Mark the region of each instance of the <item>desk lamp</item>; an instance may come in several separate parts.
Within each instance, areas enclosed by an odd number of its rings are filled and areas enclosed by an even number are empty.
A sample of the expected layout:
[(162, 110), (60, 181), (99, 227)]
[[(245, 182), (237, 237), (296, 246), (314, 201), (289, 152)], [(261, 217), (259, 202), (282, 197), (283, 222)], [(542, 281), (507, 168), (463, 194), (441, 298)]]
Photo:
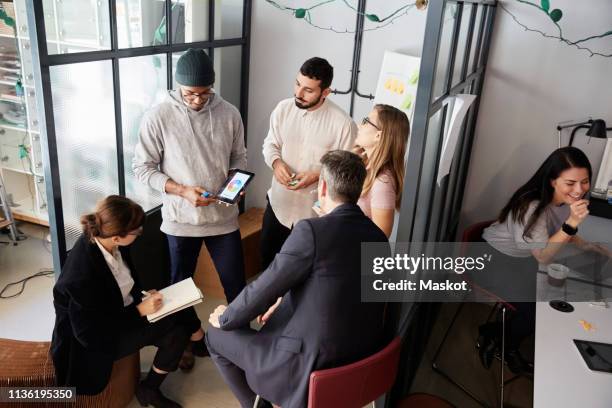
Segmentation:
[(588, 129), (586, 133), (587, 136), (603, 139), (607, 139), (607, 131), (612, 129), (612, 128), (607, 128), (604, 120), (600, 119), (595, 119), (589, 118), (588, 120), (569, 122), (565, 122), (557, 124), (558, 136), (558, 147), (561, 148), (561, 129), (573, 128), (570, 138), (568, 146), (572, 145), (576, 132), (580, 129)]

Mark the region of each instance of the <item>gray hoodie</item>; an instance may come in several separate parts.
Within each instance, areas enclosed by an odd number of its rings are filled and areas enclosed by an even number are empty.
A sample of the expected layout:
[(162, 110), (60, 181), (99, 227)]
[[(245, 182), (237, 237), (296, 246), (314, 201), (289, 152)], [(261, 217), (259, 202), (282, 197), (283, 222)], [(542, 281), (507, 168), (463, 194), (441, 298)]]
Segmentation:
[(211, 192), (217, 192), (225, 180), (231, 168), (246, 169), (246, 154), (243, 124), (238, 110), (218, 95), (213, 95), (200, 111), (195, 111), (184, 104), (178, 91), (170, 91), (165, 101), (151, 109), (143, 118), (139, 132), (139, 142), (136, 147), (133, 162), (133, 171), (138, 180), (161, 192), (163, 196), (162, 219), (161, 230), (167, 234), (178, 236), (208, 236), (229, 233), (238, 229), (238, 209), (236, 205), (227, 207), (221, 204), (214, 204), (204, 207), (195, 207), (182, 197), (165, 193), (165, 183), (169, 178), (180, 184), (191, 186), (200, 186)]

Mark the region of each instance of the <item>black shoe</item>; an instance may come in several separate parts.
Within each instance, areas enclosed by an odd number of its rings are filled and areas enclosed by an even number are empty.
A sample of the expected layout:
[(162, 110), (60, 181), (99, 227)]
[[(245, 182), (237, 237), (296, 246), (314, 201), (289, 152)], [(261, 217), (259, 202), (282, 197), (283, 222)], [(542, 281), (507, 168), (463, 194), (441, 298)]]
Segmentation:
[(148, 387), (141, 382), (137, 387), (136, 392), (136, 397), (141, 406), (145, 407), (149, 406), (149, 404), (156, 408), (182, 408), (182, 406), (174, 401), (171, 400), (163, 395), (159, 389), (153, 389)]
[(203, 338), (197, 341), (190, 341), (189, 348), (190, 346), (191, 350), (195, 356), (201, 357), (205, 357), (210, 356), (205, 341), (205, 337), (203, 337)]
[(179, 368), (184, 372), (189, 372), (193, 369), (195, 362), (194, 354), (193, 353), (189, 347), (188, 349), (184, 351), (179, 363)]
[(505, 354), (505, 360), (507, 364), (510, 371), (515, 374), (520, 375), (524, 374), (533, 375), (534, 371), (533, 364), (524, 359), (518, 350), (508, 350)]
[(479, 337), (478, 342), (480, 346), (479, 349), (479, 356), (481, 363), (485, 369), (490, 369), (491, 365), (496, 352), (497, 346), (495, 342), (492, 338)]
[(479, 327), (479, 336), (477, 342), (477, 346), (479, 349), (479, 356), (481, 363), (485, 369), (489, 369), (492, 363), (494, 357), (499, 348), (499, 341), (500, 337), (498, 323), (488, 323)]

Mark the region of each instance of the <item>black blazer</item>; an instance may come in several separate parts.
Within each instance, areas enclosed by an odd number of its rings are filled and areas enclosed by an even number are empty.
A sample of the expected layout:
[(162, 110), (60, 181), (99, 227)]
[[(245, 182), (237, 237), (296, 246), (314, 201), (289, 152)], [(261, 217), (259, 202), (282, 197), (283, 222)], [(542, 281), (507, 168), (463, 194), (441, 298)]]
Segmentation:
[(326, 216), (304, 220), (296, 224), (280, 252), (266, 271), (256, 280), (247, 286), (220, 317), (221, 330), (231, 330), (243, 327), (269, 307), (281, 295), (283, 300), (266, 325), (253, 337), (244, 353), (247, 367), (243, 367), (250, 385), (259, 394), (284, 408), (306, 407), (310, 372), (315, 370), (339, 366), (356, 361), (378, 351), (382, 345), (384, 303), (362, 303), (360, 284), (360, 250), (362, 242), (388, 242), (385, 235), (356, 205), (346, 204), (338, 207)]
[[(81, 236), (71, 250), (53, 291), (56, 318), (51, 347), (51, 351), (56, 373), (57, 384), (61, 386), (75, 386), (78, 394), (96, 394), (102, 392), (109, 380), (115, 358), (115, 351), (118, 337), (123, 329), (148, 324), (146, 317), (141, 317), (136, 307), (141, 298), (140, 287), (136, 281), (131, 293), (135, 302), (124, 308), (122, 295), (114, 277), (96, 243), (91, 243), (85, 236)], [(126, 248), (120, 248), (121, 255), (132, 272), (133, 266)]]

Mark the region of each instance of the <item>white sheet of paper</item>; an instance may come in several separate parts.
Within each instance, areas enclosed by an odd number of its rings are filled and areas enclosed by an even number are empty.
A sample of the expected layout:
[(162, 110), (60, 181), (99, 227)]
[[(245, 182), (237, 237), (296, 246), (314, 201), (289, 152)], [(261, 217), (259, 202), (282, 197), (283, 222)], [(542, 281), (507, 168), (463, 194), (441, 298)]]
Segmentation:
[(158, 291), (163, 295), (163, 306), (156, 312), (147, 316), (149, 322), (155, 322), (169, 315), (196, 304), (202, 302), (203, 295), (194, 282), (192, 278), (188, 278)]
[(458, 94), (455, 98), (450, 123), (447, 131), (444, 136), (443, 146), (438, 170), (437, 181), (439, 186), (443, 177), (449, 174), (452, 161), (463, 122), (470, 107), (476, 98), (476, 95), (466, 94)]

